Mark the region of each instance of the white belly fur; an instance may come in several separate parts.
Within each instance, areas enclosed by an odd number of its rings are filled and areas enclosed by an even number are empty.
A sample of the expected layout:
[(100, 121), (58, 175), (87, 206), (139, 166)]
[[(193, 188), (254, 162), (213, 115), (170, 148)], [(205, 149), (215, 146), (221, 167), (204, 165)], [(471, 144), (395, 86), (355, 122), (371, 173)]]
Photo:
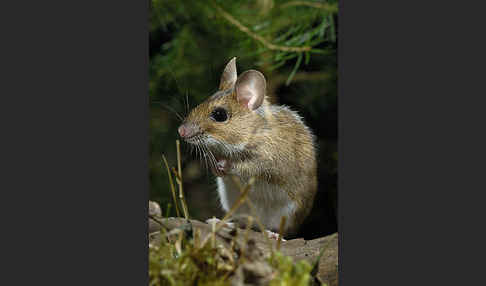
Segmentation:
[[(261, 222), (268, 229), (278, 230), (280, 225), (282, 215), (287, 217), (287, 225), (292, 222), (296, 209), (296, 204), (289, 197), (286, 191), (276, 186), (271, 185), (264, 181), (256, 181), (250, 190), (249, 197), (256, 210), (256, 214)], [(216, 180), (221, 205), (224, 211), (228, 212), (239, 197), (240, 193), (239, 189), (234, 184), (231, 178), (227, 177), (217, 177)], [(245, 202), (238, 210), (236, 213), (252, 215), (248, 207)]]

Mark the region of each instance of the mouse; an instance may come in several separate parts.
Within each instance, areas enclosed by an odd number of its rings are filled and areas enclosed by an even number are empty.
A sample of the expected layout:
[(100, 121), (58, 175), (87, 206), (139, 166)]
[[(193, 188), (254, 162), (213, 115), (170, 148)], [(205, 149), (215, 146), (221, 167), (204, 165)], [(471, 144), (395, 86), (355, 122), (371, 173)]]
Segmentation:
[(246, 185), (251, 181), (248, 197), (254, 207), (253, 211), (247, 204), (242, 204), (231, 217), (230, 221), (240, 227), (247, 227), (247, 216), (256, 216), (269, 232), (280, 232), (281, 217), (286, 217), (284, 226), (281, 233), (284, 237), (295, 235), (312, 208), (317, 188), (317, 170), (315, 136), (299, 114), (288, 106), (273, 104), (266, 92), (267, 80), (259, 70), (250, 69), (238, 75), (235, 56), (226, 65), (221, 76), (218, 89), (201, 103), (192, 109), (178, 128), (178, 132), (183, 141), (195, 148), (215, 176), (217, 192), (222, 209), (228, 213), (241, 194), (238, 185)]

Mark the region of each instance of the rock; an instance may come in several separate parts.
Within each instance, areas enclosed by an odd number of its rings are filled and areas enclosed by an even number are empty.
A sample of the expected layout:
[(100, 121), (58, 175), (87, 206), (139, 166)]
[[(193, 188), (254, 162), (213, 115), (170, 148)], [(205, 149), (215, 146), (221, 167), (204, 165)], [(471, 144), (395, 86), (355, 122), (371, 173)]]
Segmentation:
[[(296, 262), (302, 260), (306, 260), (313, 266), (323, 248), (324, 249), (318, 265), (316, 277), (321, 283), (325, 283), (329, 286), (338, 286), (338, 232), (334, 234), (311, 240), (305, 240), (301, 238), (281, 241), (280, 246), (280, 251), (285, 255), (290, 257)], [(247, 242), (251, 241), (254, 248), (248, 247), (249, 253), (261, 253), (264, 257), (268, 257), (272, 250), (276, 249), (278, 241), (274, 240), (268, 240), (264, 238), (261, 232), (249, 231), (242, 229), (234, 229), (223, 227), (217, 232), (215, 237), (217, 242), (230, 249), (232, 239), (241, 245)], [(160, 224), (149, 217), (149, 223), (150, 243), (156, 243), (161, 236), (156, 235), (163, 225), (169, 231), (189, 225), (191, 226), (191, 231), (196, 231), (200, 232), (202, 238), (206, 237), (212, 233), (212, 226), (206, 223), (196, 220), (187, 220), (183, 218), (160, 218)], [(243, 265), (238, 268), (233, 279), (233, 285), (241, 285), (238, 277), (244, 277), (245, 283), (247, 278), (250, 277), (252, 282), (248, 285), (263, 285), (268, 282), (265, 278), (268, 271), (261, 265), (258, 259), (253, 259), (249, 257), (253, 263)], [(153, 213), (156, 213), (157, 208), (153, 206)]]
[(149, 233), (152, 233), (157, 231), (160, 230), (160, 226), (155, 220), (150, 218), (151, 217), (161, 217), (161, 209), (159, 205), (155, 202), (149, 201)]

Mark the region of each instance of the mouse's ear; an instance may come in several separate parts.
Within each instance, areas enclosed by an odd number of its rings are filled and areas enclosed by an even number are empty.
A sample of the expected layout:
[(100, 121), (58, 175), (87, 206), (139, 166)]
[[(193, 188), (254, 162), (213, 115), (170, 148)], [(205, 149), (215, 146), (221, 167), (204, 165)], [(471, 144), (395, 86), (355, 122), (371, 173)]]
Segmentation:
[(264, 76), (261, 72), (254, 70), (248, 70), (240, 75), (237, 80), (235, 86), (237, 101), (241, 104), (245, 106), (250, 110), (254, 110), (258, 108), (263, 102), (266, 90), (266, 81)]
[(235, 83), (237, 79), (236, 61), (236, 57), (233, 57), (227, 64), (223, 72), (221, 77), (219, 86), (219, 90), (225, 90), (231, 88)]

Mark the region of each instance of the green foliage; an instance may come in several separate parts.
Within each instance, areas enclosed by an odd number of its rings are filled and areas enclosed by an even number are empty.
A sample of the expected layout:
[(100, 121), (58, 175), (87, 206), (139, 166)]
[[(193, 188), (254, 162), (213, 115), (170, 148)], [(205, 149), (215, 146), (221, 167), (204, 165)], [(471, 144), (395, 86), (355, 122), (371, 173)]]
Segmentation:
[(270, 263), (276, 270), (278, 274), (271, 282), (270, 280), (269, 286), (306, 286), (310, 284), (311, 278), (311, 266), (307, 261), (303, 260), (294, 263), (290, 257), (284, 255), (279, 252), (274, 252), (269, 259)]
[[(317, 46), (327, 42), (334, 43), (336, 39), (334, 17), (337, 12), (337, 2), (287, 1), (192, 1), (166, 0), (153, 0), (151, 12), (151, 35), (161, 30), (172, 34), (171, 39), (160, 46), (160, 53), (151, 59), (151, 79), (161, 79), (165, 77), (186, 78), (191, 82), (200, 80), (201, 72), (208, 69), (199, 63), (222, 63), (235, 55), (241, 60), (271, 71), (281, 67), (291, 60), (297, 58), (292, 76), (305, 58), (306, 65), (310, 62), (311, 54), (332, 54), (332, 49)], [(152, 94), (160, 90), (160, 81), (153, 80), (150, 87)], [(320, 8), (299, 4), (300, 2), (324, 5)]]
[(218, 254), (218, 249), (211, 246), (209, 243), (204, 246), (199, 248), (194, 246), (193, 241), (182, 240), (182, 250), (178, 250), (175, 243), (163, 242), (160, 246), (149, 248), (149, 285), (171, 285), (175, 286), (184, 285), (229, 285), (225, 278), (230, 272), (227, 266)]

